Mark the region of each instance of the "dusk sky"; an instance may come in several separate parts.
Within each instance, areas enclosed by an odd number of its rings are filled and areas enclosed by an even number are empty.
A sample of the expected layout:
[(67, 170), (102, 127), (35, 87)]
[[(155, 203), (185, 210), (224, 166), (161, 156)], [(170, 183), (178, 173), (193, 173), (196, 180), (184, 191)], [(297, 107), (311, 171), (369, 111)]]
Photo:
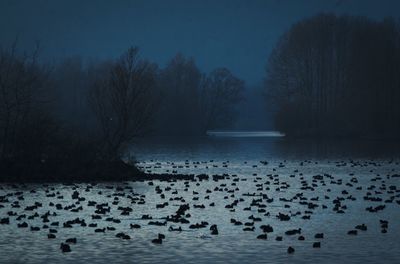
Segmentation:
[(223, 66), (227, 67), (250, 85), (260, 84), (264, 76), (264, 68), (270, 52), (281, 34), (294, 22), (321, 12), (331, 12), (342, 14), (364, 15), (378, 19), (387, 16), (399, 17), (400, 1), (392, 0), (377, 1), (371, 0), (312, 0), (304, 1), (294, 0), (280, 1), (276, 0), (252, 1), (225, 0), (217, 1), (172, 0), (168, 1), (143, 0), (136, 1), (101, 1), (17, 0), (0, 0), (0, 45), (9, 46), (17, 36), (20, 49), (27, 49), (39, 40), (42, 48), (42, 58), (55, 59), (62, 57), (79, 55), (85, 58), (111, 58), (119, 55), (130, 45), (140, 46), (142, 56), (162, 65), (179, 51), (188, 56), (193, 56), (201, 69), (206, 71)]

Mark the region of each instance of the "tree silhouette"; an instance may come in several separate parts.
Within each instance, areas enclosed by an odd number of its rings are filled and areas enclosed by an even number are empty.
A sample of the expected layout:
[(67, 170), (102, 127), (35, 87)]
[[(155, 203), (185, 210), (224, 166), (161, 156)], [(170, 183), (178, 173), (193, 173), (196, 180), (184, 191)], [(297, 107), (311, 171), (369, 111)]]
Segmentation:
[(265, 85), (270, 103), (274, 103), (277, 110), (275, 119), (277, 127), (289, 135), (300, 136), (356, 136), (379, 137), (398, 137), (400, 130), (400, 105), (395, 103), (400, 100), (400, 55), (400, 37), (399, 24), (390, 19), (379, 22), (360, 17), (338, 16), (330, 14), (321, 14), (294, 24), (290, 30), (283, 35), (271, 55), (267, 67), (267, 76)]
[(156, 85), (156, 67), (148, 62), (140, 59), (138, 53), (138, 48), (130, 48), (119, 59), (111, 64), (109, 70), (105, 75), (96, 80), (91, 91), (90, 99), (91, 105), (96, 115), (100, 128), (100, 142), (102, 145), (101, 155), (108, 160), (119, 158), (124, 144), (130, 141), (134, 138), (142, 135), (147, 131), (156, 110), (156, 102), (154, 93)]

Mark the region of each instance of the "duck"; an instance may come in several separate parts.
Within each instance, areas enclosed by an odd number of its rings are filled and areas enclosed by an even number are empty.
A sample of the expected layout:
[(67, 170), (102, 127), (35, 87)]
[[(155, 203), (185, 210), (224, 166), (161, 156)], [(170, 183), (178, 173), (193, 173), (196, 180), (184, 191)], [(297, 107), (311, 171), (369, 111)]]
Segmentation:
[(287, 253), (290, 254), (294, 253), (295, 251), (295, 249), (293, 247), (289, 246), (287, 250)]
[(162, 244), (163, 239), (165, 239), (165, 235), (161, 234), (158, 234), (158, 238), (152, 240), (152, 243), (157, 244)]
[(60, 248), (64, 254), (66, 252), (71, 252), (71, 249), (69, 245), (64, 243), (61, 243), (60, 246)]
[(68, 240), (67, 238), (65, 242), (68, 243), (76, 244), (77, 243), (77, 239), (75, 238), (68, 238)]
[(10, 222), (9, 218), (7, 217), (5, 218), (1, 218), (0, 220), (0, 224), (9, 224)]
[(363, 231), (367, 231), (367, 226), (364, 224), (359, 225), (355, 226), (355, 230), (356, 229)]
[(212, 236), (213, 235), (218, 235), (219, 234), (218, 230), (217, 225), (213, 224), (210, 228)]
[(170, 226), (168, 230), (171, 231), (180, 231), (178, 232), (182, 231), (182, 228), (180, 226), (177, 228), (172, 227), (174, 226)]
[(130, 228), (133, 229), (138, 229), (142, 227), (138, 224), (130, 224)]
[(25, 222), (21, 223), (16, 225), (18, 226), (16, 227), (21, 228), (27, 228), (28, 226), (29, 225)]
[(324, 238), (324, 234), (322, 233), (317, 233), (317, 235), (316, 233), (314, 237), (318, 239), (323, 239)]
[(351, 230), (346, 233), (349, 235), (357, 235), (358, 231), (357, 233), (357, 230)]
[(313, 244), (313, 248), (320, 248), (321, 246), (321, 242), (314, 242)]
[(295, 229), (289, 230), (284, 233), (287, 235), (291, 235), (300, 234), (301, 232), (301, 228), (297, 229)]
[(265, 233), (269, 233), (273, 232), (273, 227), (269, 225), (261, 225), (260, 227), (263, 231)]
[(41, 229), (39, 227), (35, 227), (31, 226), (30, 230), (33, 231), (38, 231)]
[(264, 234), (258, 235), (257, 238), (258, 239), (266, 240), (267, 239), (267, 235), (265, 232)]

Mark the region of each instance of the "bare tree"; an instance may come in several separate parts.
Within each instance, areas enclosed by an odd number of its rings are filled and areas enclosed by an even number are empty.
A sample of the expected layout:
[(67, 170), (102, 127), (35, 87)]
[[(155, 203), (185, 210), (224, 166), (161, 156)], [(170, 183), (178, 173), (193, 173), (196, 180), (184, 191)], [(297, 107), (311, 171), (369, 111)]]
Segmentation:
[(107, 72), (96, 80), (91, 90), (90, 101), (91, 105), (99, 123), (101, 137), (100, 142), (101, 146), (100, 157), (103, 159), (113, 160), (119, 158), (124, 145), (135, 137), (144, 135), (148, 130), (154, 115), (157, 104), (157, 99), (155, 94), (156, 82), (156, 66), (140, 59), (138, 53), (138, 48), (131, 47), (116, 61), (111, 63)]
[[(48, 100), (44, 87), (49, 73), (37, 63), (37, 53), (38, 49), (31, 55), (21, 55), (17, 53), (16, 47), (16, 43), (9, 49), (0, 49), (0, 134), (0, 156), (1, 160), (12, 159), (23, 156), (28, 156), (33, 159), (39, 159), (44, 143), (47, 139), (48, 133), (53, 132), (50, 128), (50, 117), (45, 113), (44, 109)], [(31, 140), (31, 142), (26, 141)]]
[(243, 99), (242, 94), (244, 87), (244, 81), (236, 77), (226, 68), (218, 68), (213, 71), (207, 76), (204, 77), (202, 85), (200, 101), (202, 121), (203, 121), (203, 131), (206, 131), (210, 129), (225, 128), (232, 125), (236, 115), (235, 106), (237, 103)]

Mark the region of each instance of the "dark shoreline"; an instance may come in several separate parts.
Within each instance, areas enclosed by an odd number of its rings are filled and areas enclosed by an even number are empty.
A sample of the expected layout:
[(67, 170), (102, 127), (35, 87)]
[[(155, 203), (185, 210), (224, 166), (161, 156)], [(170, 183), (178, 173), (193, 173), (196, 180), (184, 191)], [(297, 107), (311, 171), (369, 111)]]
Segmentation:
[(164, 181), (177, 180), (192, 180), (209, 178), (205, 175), (183, 174), (172, 174), (164, 173), (160, 174), (146, 173), (137, 168), (136, 166), (119, 161), (112, 162), (99, 162), (88, 164), (78, 168), (66, 168), (62, 166), (48, 165), (41, 164), (40, 166), (30, 167), (21, 164), (17, 165), (14, 163), (0, 164), (0, 183), (74, 183), (97, 182), (112, 182), (135, 181), (143, 181), (160, 180)]

